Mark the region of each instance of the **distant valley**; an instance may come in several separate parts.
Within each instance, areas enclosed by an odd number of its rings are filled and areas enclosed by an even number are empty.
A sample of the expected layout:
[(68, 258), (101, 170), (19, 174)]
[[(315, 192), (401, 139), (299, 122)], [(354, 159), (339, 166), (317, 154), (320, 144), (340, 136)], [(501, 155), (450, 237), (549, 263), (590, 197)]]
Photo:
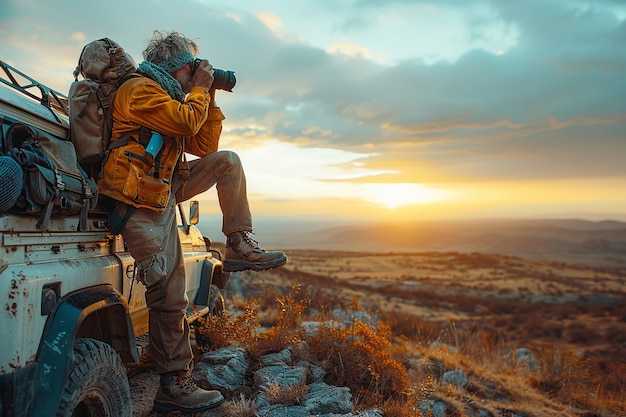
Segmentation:
[(309, 249), (382, 253), (393, 252), (476, 252), (508, 255), (597, 266), (626, 267), (626, 223), (615, 221), (557, 220), (478, 220), (463, 222), (427, 222), (402, 225), (381, 223), (368, 225), (325, 226), (321, 224), (299, 224), (292, 219), (283, 223), (279, 220), (258, 223), (257, 235), (262, 246), (270, 248), (293, 249)]

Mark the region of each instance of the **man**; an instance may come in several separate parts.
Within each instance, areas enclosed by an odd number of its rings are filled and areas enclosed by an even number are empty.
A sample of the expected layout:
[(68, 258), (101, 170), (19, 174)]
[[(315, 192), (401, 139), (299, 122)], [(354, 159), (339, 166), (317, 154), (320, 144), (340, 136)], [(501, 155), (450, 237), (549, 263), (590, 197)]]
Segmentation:
[[(217, 151), (223, 115), (214, 98), (212, 66), (204, 59), (194, 71), (194, 59), (198, 52), (197, 44), (178, 32), (162, 33), (156, 30), (143, 53), (144, 60), (136, 71), (141, 75), (124, 82), (117, 92), (113, 106), (113, 127), (112, 146), (105, 162), (98, 183), (100, 194), (113, 199), (116, 205), (110, 218), (111, 227), (120, 229), (131, 254), (136, 260), (140, 279), (146, 287), (146, 300), (149, 310), (149, 335), (156, 371), (162, 376), (153, 407), (159, 412), (171, 411), (194, 412), (219, 406), (225, 399), (218, 391), (207, 391), (196, 386), (190, 375), (190, 364), (193, 358), (185, 312), (188, 302), (185, 292), (185, 271), (176, 222), (175, 205), (205, 191), (215, 184), (223, 217), (223, 233), (227, 236), (224, 264), (224, 271), (261, 270), (283, 266), (287, 260), (285, 253), (264, 251), (247, 234), (252, 231), (252, 221), (247, 199), (245, 175), (238, 155), (230, 151)], [(153, 131), (162, 134), (163, 144), (156, 156), (147, 154), (145, 148)], [(194, 153), (199, 159), (187, 161), (184, 153)]]

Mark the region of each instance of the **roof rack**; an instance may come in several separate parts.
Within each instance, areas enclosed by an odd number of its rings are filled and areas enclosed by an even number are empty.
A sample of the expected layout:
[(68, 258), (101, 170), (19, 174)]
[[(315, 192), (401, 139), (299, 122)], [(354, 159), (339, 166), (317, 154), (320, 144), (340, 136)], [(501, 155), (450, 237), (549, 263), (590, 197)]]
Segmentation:
[(58, 111), (66, 115), (69, 115), (68, 104), (68, 100), (67, 96), (42, 84), (1, 60), (0, 61), (0, 67), (4, 71), (3, 75), (0, 71), (0, 82), (17, 90), (36, 101), (50, 110), (58, 122), (60, 120), (55, 111)]

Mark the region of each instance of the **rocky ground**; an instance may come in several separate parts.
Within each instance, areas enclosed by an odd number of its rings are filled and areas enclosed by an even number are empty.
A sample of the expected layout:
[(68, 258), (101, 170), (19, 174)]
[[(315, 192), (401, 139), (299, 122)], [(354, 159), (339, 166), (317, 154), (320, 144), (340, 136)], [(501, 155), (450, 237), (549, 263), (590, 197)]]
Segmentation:
[[(624, 351), (624, 341), (617, 336), (626, 333), (626, 312), (618, 309), (625, 298), (626, 269), (616, 267), (576, 265), (560, 262), (497, 255), (449, 253), (391, 254), (346, 253), (323, 251), (290, 251), (288, 266), (261, 273), (246, 272), (233, 275), (225, 291), (227, 300), (235, 296), (251, 296), (271, 299), (271, 290), (287, 289), (296, 279), (315, 294), (318, 301), (323, 298), (330, 308), (349, 306), (353, 297), (357, 296), (362, 306), (376, 311), (388, 318), (397, 315), (406, 321), (409, 316), (433, 323), (456, 322), (460, 328), (475, 328), (476, 324), (505, 339), (514, 347), (543, 343), (568, 349), (611, 357)], [(135, 373), (130, 380), (134, 405), (133, 417), (155, 417), (151, 410), (159, 378), (151, 371)], [(314, 412), (317, 403), (302, 401), (301, 408), (259, 408), (269, 416), (297, 416), (319, 415)], [(419, 405), (425, 415), (445, 416), (445, 403), (432, 399)], [(206, 412), (203, 416), (233, 416), (231, 400), (218, 409)], [(362, 411), (359, 415), (346, 407), (335, 410), (335, 415), (376, 416), (377, 410)], [(449, 377), (451, 392), (463, 391), (463, 377)], [(506, 414), (512, 416), (556, 415), (573, 417), (584, 415), (542, 411), (534, 414)], [(471, 385), (490, 386), (489, 376), (473, 376)], [(200, 385), (209, 377), (206, 369), (194, 375)], [(307, 380), (307, 392), (334, 387), (312, 386), (316, 381)], [(291, 373), (294, 363), (280, 364), (283, 373)], [(472, 408), (474, 415), (495, 416), (479, 408)], [(508, 393), (494, 393), (498, 388), (484, 389), (497, 397), (506, 397)], [(443, 374), (457, 370), (442, 368), (438, 384), (443, 384)], [(549, 410), (552, 399), (538, 399)], [(492, 340), (480, 340), (480, 349), (490, 344)], [(607, 412), (586, 415), (611, 416), (620, 415)], [(613, 377), (608, 374), (595, 376), (607, 380)], [(602, 367), (594, 366), (594, 372), (601, 372)]]
[[(254, 381), (258, 397), (252, 405), (243, 407), (248, 414), (254, 408), (254, 415), (263, 416), (305, 417), (319, 415), (335, 415), (345, 417), (383, 417), (379, 410), (364, 410), (355, 412), (350, 390), (345, 387), (333, 387), (323, 382), (324, 371), (309, 363), (301, 362), (295, 365), (290, 365), (294, 360), (290, 349), (286, 349), (278, 353), (265, 355), (262, 359), (263, 366), (255, 372)], [(249, 366), (244, 349), (239, 348), (225, 348), (204, 354), (200, 354), (193, 372), (194, 379), (201, 387), (221, 390), (225, 395), (244, 388), (246, 372)], [(173, 417), (182, 414), (176, 412), (161, 414), (152, 411), (152, 404), (158, 385), (159, 376), (148, 369), (134, 371), (130, 379), (131, 392), (134, 417)], [(243, 416), (241, 409), (236, 398), (215, 409), (194, 414), (195, 417), (222, 417)], [(303, 392), (294, 394), (298, 397), (298, 405), (277, 403), (276, 398), (293, 389), (296, 387)], [(293, 396), (289, 395), (290, 403)]]

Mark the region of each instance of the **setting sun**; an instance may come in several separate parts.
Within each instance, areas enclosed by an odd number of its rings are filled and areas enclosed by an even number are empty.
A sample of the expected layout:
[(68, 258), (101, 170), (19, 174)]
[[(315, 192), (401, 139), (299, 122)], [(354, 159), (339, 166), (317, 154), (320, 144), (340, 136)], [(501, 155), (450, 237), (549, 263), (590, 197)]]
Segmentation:
[(402, 206), (416, 204), (435, 202), (443, 200), (446, 193), (440, 190), (428, 189), (421, 184), (409, 183), (393, 183), (391, 184), (368, 184), (362, 196), (366, 200), (380, 204), (390, 209), (395, 209)]

